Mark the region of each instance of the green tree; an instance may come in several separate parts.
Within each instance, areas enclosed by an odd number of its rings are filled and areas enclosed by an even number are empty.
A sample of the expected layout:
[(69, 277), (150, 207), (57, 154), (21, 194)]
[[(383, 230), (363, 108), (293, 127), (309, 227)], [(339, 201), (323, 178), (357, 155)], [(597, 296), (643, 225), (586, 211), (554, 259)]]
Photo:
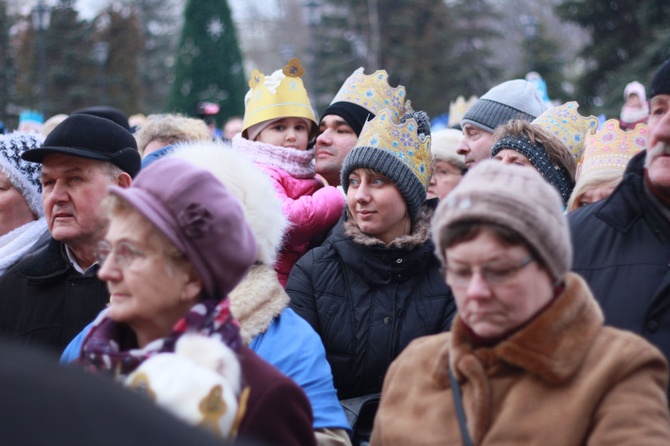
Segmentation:
[[(45, 115), (47, 117), (57, 113), (68, 113), (75, 109), (90, 105), (92, 100), (91, 94), (95, 85), (95, 66), (91, 56), (90, 30), (87, 22), (79, 18), (73, 0), (61, 0), (52, 12), (50, 26), (45, 32), (47, 96)], [(39, 83), (37, 54), (38, 44), (36, 31), (28, 19), (29, 25), (19, 39), (17, 58), (18, 75), (16, 85), (18, 106), (33, 107), (39, 103)]]
[(459, 94), (468, 97), (473, 95), (480, 96), (500, 82), (500, 69), (491, 63), (493, 53), (490, 44), (491, 40), (502, 36), (493, 27), (498, 17), (491, 0), (453, 0), (448, 2), (450, 20), (452, 24), (450, 31), (456, 37), (453, 46), (445, 50), (445, 57), (449, 59), (450, 70), (448, 76), (452, 77), (452, 93), (449, 99), (454, 100)]
[(524, 40), (524, 68), (517, 71), (514, 76), (516, 78), (524, 78), (528, 71), (534, 71), (540, 74), (546, 83), (549, 97), (552, 101), (565, 102), (570, 97), (564, 90), (562, 85), (565, 79), (562, 70), (564, 62), (561, 58), (560, 53), (560, 47), (558, 43), (546, 35), (544, 23), (539, 22), (535, 36), (531, 39)]
[(244, 96), (248, 88), (243, 68), (242, 57), (230, 11), (226, 0), (189, 0), (185, 10), (185, 18), (174, 71), (175, 80), (172, 87), (168, 108), (170, 112), (179, 112), (191, 115), (195, 114), (197, 104), (202, 101), (218, 103), (222, 109), (218, 116), (221, 123), (229, 117), (244, 114)]
[(141, 87), (138, 63), (143, 45), (138, 19), (135, 9), (121, 4), (110, 4), (96, 19), (92, 24), (94, 30), (93, 39), (94, 43), (106, 45), (108, 51), (105, 60), (97, 61), (98, 66), (96, 94), (91, 97), (92, 101), (104, 105), (113, 105), (129, 114), (140, 111), (141, 95)]
[(664, 0), (615, 0), (604, 2), (597, 0), (567, 0), (562, 4), (557, 6), (557, 12), (563, 19), (576, 23), (591, 32), (591, 43), (584, 48), (581, 55), (587, 62), (587, 68), (578, 81), (577, 99), (590, 113), (604, 113), (610, 116), (617, 116), (622, 104), (623, 89), (626, 83), (636, 79), (648, 85), (651, 75), (661, 62), (669, 56), (667, 23), (670, 19), (670, 4)]
[(134, 5), (141, 28), (143, 47), (139, 60), (139, 67), (141, 83), (141, 101), (140, 110), (145, 113), (159, 113), (165, 108), (173, 78), (171, 71), (179, 37), (179, 24), (177, 18), (177, 8), (174, 0), (135, 0)]
[(481, 94), (495, 83), (499, 71), (488, 62), (491, 51), (487, 44), (496, 34), (491, 25), (495, 17), (487, 0), (462, 0), (445, 2), (441, 0), (418, 0), (411, 2), (396, 0), (381, 0), (362, 2), (351, 0), (327, 0), (318, 31), (319, 98), (327, 91), (331, 98), (345, 79), (359, 66), (364, 66), (366, 74), (384, 68), (389, 74), (391, 84), (403, 84), (414, 108), (427, 111), (431, 116), (448, 111), (449, 101), (460, 95)]

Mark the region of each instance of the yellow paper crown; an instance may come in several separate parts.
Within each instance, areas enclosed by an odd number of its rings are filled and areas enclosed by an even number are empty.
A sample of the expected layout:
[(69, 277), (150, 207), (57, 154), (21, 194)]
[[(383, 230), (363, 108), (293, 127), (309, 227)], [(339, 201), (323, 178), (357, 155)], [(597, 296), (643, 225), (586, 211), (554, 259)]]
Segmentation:
[(384, 108), (377, 116), (365, 124), (358, 139), (356, 147), (371, 147), (389, 152), (407, 166), (427, 189), (432, 172), (431, 139), (430, 135), (421, 135), (417, 134), (418, 125), (415, 119), (411, 118), (401, 124), (397, 124), (393, 116), (394, 112)]
[[(253, 70), (248, 83), (251, 89), (247, 96), (243, 126), (243, 132), (253, 125), (269, 120), (287, 117), (296, 117), (308, 119), (314, 123), (312, 129), (317, 127), (316, 117), (301, 78), (305, 71), (297, 58), (292, 58), (280, 73), (275, 73), (267, 78), (257, 70)], [(270, 79), (276, 80), (280, 79), (276, 88), (269, 87)]]
[(463, 96), (458, 96), (456, 100), (450, 102), (448, 116), (448, 120), (447, 127), (451, 128), (455, 126), (459, 125), (465, 114), (472, 106), (477, 101), (478, 97), (476, 96), (471, 96), (466, 102)]
[(638, 124), (632, 131), (625, 131), (620, 128), (617, 120), (612, 119), (605, 122), (602, 128), (594, 134), (587, 134), (585, 139), (583, 156), (581, 161), (578, 165), (576, 177), (578, 179), (600, 169), (616, 169), (624, 171), (630, 159), (639, 152), (645, 149), (647, 128), (646, 124)]
[(405, 89), (403, 85), (393, 88), (388, 84), (388, 73), (384, 70), (379, 70), (370, 75), (364, 75), (364, 67), (360, 67), (346, 80), (331, 103), (331, 105), (337, 102), (347, 102), (359, 105), (375, 115), (383, 109), (388, 109), (396, 120), (404, 113)]
[(580, 115), (577, 111), (579, 104), (573, 101), (561, 105), (549, 108), (536, 118), (532, 123), (548, 131), (558, 138), (568, 149), (577, 162), (579, 161), (582, 155), (584, 144), (584, 139), (587, 133), (593, 133), (597, 129), (598, 123), (598, 118), (594, 116), (585, 117)]

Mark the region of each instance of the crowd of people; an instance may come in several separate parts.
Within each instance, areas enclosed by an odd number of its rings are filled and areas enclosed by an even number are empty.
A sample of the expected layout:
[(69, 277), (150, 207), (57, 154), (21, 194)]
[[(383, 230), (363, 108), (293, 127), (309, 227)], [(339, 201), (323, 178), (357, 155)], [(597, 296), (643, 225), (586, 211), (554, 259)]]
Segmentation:
[[(262, 445), (603, 444), (670, 445), (669, 379), (670, 333), (670, 59), (658, 68), (647, 91), (639, 81), (627, 84), (620, 118), (605, 121), (578, 113), (579, 103), (549, 104), (534, 80), (514, 79), (498, 84), (472, 102), (455, 126), (431, 132), (430, 116), (412, 108), (405, 86), (390, 86), (387, 71), (353, 71), (324, 111), (316, 113), (301, 79), (306, 72), (297, 58), (267, 76), (255, 69), (250, 76), (244, 114), (215, 135), (203, 120), (167, 113), (132, 122), (120, 109), (98, 105), (57, 116), (42, 128), (21, 129), (0, 138), (0, 349), (16, 360), (0, 369), (18, 382), (9, 399), (16, 408), (0, 430), (21, 445), (40, 440), (40, 430), (20, 432), (29, 410), (16, 395), (30, 379), (44, 381), (41, 393), (24, 401), (50, 408), (54, 395), (73, 394), (61, 402), (63, 411), (80, 414), (75, 437), (66, 429), (52, 435), (53, 443), (94, 442), (100, 436), (131, 444), (166, 443), (191, 435), (195, 445), (220, 441)], [(114, 422), (88, 422), (86, 418), (115, 417), (90, 407), (99, 394), (100, 404), (134, 415), (142, 398), (143, 416), (123, 416), (124, 434)], [(170, 430), (159, 429), (166, 412), (182, 421)], [(34, 378), (37, 363), (44, 374)]]

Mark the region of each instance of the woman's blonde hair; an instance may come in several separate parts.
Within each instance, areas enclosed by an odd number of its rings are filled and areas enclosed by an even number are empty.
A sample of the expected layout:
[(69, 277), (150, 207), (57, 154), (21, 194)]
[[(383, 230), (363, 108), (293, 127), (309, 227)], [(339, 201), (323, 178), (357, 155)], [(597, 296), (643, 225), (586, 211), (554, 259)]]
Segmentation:
[(589, 173), (589, 175), (580, 177), (575, 186), (567, 204), (567, 212), (571, 212), (579, 208), (579, 203), (586, 192), (593, 189), (603, 187), (608, 187), (615, 188), (621, 181), (623, 177), (624, 171), (620, 169), (598, 169)]

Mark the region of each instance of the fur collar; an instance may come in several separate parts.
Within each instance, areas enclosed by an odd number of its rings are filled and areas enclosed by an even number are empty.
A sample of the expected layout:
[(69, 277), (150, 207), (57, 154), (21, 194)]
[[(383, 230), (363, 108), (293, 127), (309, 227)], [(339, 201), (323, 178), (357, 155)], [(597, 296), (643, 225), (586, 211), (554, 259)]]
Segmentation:
[[(410, 249), (423, 244), (430, 239), (430, 223), (434, 210), (432, 206), (424, 204), (421, 209), (417, 217), (417, 221), (413, 224), (411, 234), (399, 237), (392, 242), (389, 247), (406, 249)], [(366, 246), (386, 246), (382, 241), (375, 237), (363, 233), (355, 222), (348, 208), (344, 223), (345, 235), (351, 238), (356, 244)]]
[(241, 325), (240, 333), (244, 342), (247, 346), (257, 335), (266, 331), (274, 318), (282, 312), (288, 306), (290, 299), (279, 282), (277, 275), (273, 267), (263, 264), (258, 264), (253, 266), (242, 282), (229, 294), (232, 313)]
[(459, 317), (455, 318), (452, 328), (451, 347), (452, 356), (450, 360), (459, 379), (470, 374), (462, 368), (469, 368), (468, 363), (473, 354), (486, 370), (506, 364), (516, 367), (529, 373), (550, 384), (557, 385), (567, 381), (576, 373), (603, 324), (604, 318), (601, 310), (584, 280), (574, 273), (567, 273), (566, 278), (566, 289), (544, 312), (536, 317), (528, 326), (491, 348), (482, 347), (473, 352), (466, 338), (464, 327)]

